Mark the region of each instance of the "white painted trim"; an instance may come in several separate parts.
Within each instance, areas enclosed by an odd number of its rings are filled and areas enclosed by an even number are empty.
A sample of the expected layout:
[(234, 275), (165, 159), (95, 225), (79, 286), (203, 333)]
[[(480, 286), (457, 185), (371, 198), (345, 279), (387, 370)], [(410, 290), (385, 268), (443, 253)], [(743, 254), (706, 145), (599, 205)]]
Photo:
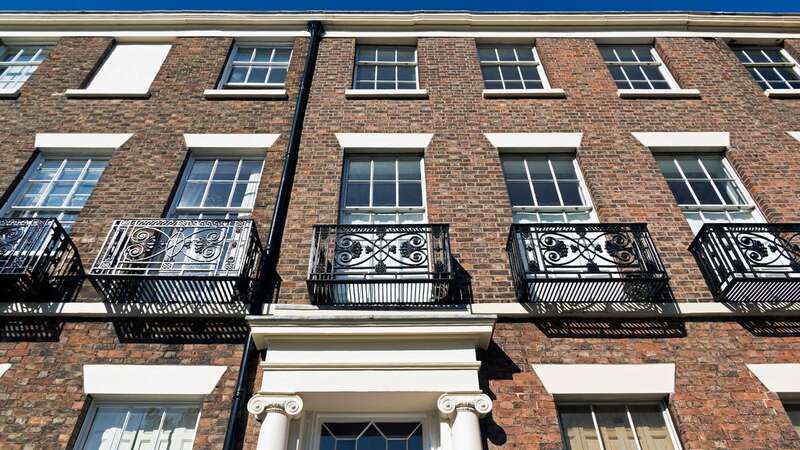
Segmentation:
[(150, 93), (149, 90), (144, 92), (108, 91), (102, 91), (86, 89), (67, 89), (63, 94), (68, 98), (85, 98), (108, 99), (146, 99), (150, 97)]
[(644, 145), (653, 151), (674, 151), (687, 150), (696, 151), (704, 149), (727, 149), (730, 145), (730, 133), (726, 132), (633, 132), (632, 135)]
[(763, 93), (770, 98), (800, 98), (800, 89), (766, 89)]
[(493, 146), (499, 149), (575, 149), (580, 147), (583, 133), (484, 133), (485, 136)]
[(532, 364), (533, 370), (539, 378), (547, 391), (552, 395), (564, 398), (584, 398), (596, 396), (657, 396), (669, 395), (675, 391), (675, 364)]
[(566, 92), (562, 89), (557, 89), (552, 88), (548, 89), (483, 89), (482, 94), (483, 98), (489, 99), (494, 98), (566, 98)]
[(0, 364), (0, 377), (2, 377), (5, 372), (11, 367), (11, 364), (9, 363), (4, 363)]
[(16, 89), (0, 89), (0, 98), (3, 99), (15, 99), (19, 97), (20, 93), (20, 89), (18, 88)]
[(756, 376), (766, 388), (782, 397), (789, 397), (795, 400), (800, 394), (800, 362), (793, 364), (747, 364), (748, 369)]
[(165, 304), (123, 303), (115, 304), (99, 302), (79, 302), (53, 303), (0, 303), (0, 317), (40, 316), (75, 317), (95, 317), (99, 318), (124, 317), (136, 318), (141, 317), (181, 317), (190, 318), (194, 317), (219, 318), (243, 318), (247, 313), (248, 308), (244, 305), (232, 304), (219, 305), (205, 304)]
[(788, 132), (789, 135), (793, 137), (799, 141), (800, 141), (800, 131), (796, 131), (794, 132)]
[(430, 133), (336, 133), (335, 135), (339, 144), (342, 149), (383, 149), (387, 148), (394, 149), (427, 149), (431, 142), (434, 134)]
[(379, 99), (383, 98), (390, 99), (424, 99), (428, 98), (428, 94), (427, 89), (408, 89), (386, 90), (353, 89), (347, 89), (345, 92), (345, 97), (349, 99)]
[(203, 94), (206, 99), (273, 99), (284, 100), (288, 98), (287, 91), (284, 89), (206, 89)]
[(157, 398), (185, 399), (202, 397), (211, 393), (215, 388), (228, 366), (211, 366), (153, 365), (134, 365), (112, 364), (110, 365), (83, 365), (84, 387), (84, 394), (100, 397), (134, 397), (138, 399)]
[(671, 89), (667, 90), (655, 89), (621, 89), (616, 92), (620, 98), (654, 98), (667, 99), (671, 98), (680, 99), (697, 99), (701, 98), (700, 90), (694, 89)]
[(56, 152), (60, 151), (85, 150), (116, 150), (123, 146), (134, 134), (130, 133), (37, 133), (35, 137), (35, 147), (43, 152), (52, 151)]
[(185, 143), (187, 148), (193, 149), (268, 149), (275, 143), (281, 134), (253, 134), (241, 133), (239, 134), (184, 134)]

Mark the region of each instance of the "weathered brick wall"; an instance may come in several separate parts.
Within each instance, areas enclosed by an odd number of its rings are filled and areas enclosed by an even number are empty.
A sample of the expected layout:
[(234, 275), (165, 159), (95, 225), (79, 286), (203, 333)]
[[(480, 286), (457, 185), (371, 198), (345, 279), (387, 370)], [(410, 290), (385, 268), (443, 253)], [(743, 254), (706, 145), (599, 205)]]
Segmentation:
[(483, 425), (489, 449), (554, 450), (562, 448), (555, 402), (533, 371), (532, 364), (635, 364), (672, 363), (676, 365), (675, 392), (668, 404), (684, 449), (800, 449), (800, 441), (778, 397), (767, 390), (745, 365), (749, 363), (796, 363), (800, 341), (796, 323), (778, 324), (766, 321), (697, 321), (675, 322), (649, 321), (622, 323), (567, 321), (526, 321), (497, 323), (490, 350), (481, 353), (483, 390), (494, 399), (494, 409)]
[(786, 118), (785, 109), (798, 102), (767, 99), (724, 41), (689, 37), (657, 39), (658, 50), (683, 88), (700, 89), (703, 99), (621, 99), (593, 39), (538, 38), (537, 48), (552, 86), (566, 90), (567, 99), (481, 99), (483, 86), (474, 39), (420, 38), (417, 44), (421, 87), (430, 92), (427, 100), (345, 99), (344, 91), (352, 85), (355, 39), (330, 39), (323, 40), (309, 106), (289, 224), (280, 269), (284, 282), (281, 302), (308, 303), (305, 283), (311, 226), (316, 223), (336, 223), (343, 154), (333, 134), (339, 132), (430, 132), (436, 134), (425, 154), (428, 221), (450, 223), (453, 252), (471, 277), (476, 302), (514, 302), (505, 247), (511, 213), (497, 151), (482, 135), (486, 132), (584, 132), (583, 142), (577, 156), (601, 222), (647, 222), (670, 274), (677, 301), (711, 301), (708, 290), (687, 248), (694, 238), (649, 150), (630, 135), (637, 131), (730, 131), (732, 146), (727, 157), (770, 222), (797, 221), (800, 217), (800, 180), (796, 177), (800, 164), (794, 153), (800, 150), (800, 144), (785, 133), (800, 126), (789, 126), (798, 117)]
[[(280, 139), (268, 152), (253, 215), (263, 240), (267, 234), (305, 55), (306, 39), (297, 39), (287, 81), (288, 100), (204, 100), (202, 90), (214, 88), (233, 40), (224, 38), (177, 38), (152, 87), (150, 99), (67, 99), (63, 94), (66, 89), (81, 88), (113, 41), (106, 38), (63, 38), (23, 88), (19, 100), (0, 100), (3, 129), (0, 135), (0, 189), (11, 190), (11, 184), (33, 154), (35, 133), (133, 133), (133, 137), (115, 153), (71, 233), (79, 248), (84, 266), (88, 269), (113, 219), (162, 216), (187, 153), (183, 133), (280, 133)], [(224, 433), (245, 335), (215, 344), (215, 335), (186, 343), (186, 337), (174, 334), (179, 330), (193, 329), (200, 324), (163, 325), (164, 334), (133, 343), (108, 322), (66, 322), (62, 333), (49, 334), (46, 342), (34, 342), (41, 337), (21, 332), (19, 323), (0, 320), (0, 363), (11, 362), (13, 367), (0, 379), (0, 449), (64, 449), (80, 427), (80, 416), (88, 403), (82, 392), (82, 364), (218, 364), (230, 366), (214, 393), (205, 399), (195, 448), (219, 449)], [(87, 281), (79, 300), (98, 300)], [(248, 439), (251, 447), (258, 426), (250, 420)]]

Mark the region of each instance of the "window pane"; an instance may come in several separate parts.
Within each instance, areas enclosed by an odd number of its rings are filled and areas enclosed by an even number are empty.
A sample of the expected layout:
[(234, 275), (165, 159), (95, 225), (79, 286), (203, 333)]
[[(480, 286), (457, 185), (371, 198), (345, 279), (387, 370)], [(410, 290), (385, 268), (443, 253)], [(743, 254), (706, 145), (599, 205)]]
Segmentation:
[(690, 186), (697, 197), (700, 204), (722, 204), (721, 200), (714, 190), (714, 189), (710, 181), (690, 181)]
[(348, 180), (370, 180), (370, 165), (369, 161), (349, 161)]
[(565, 445), (568, 450), (600, 450), (600, 444), (595, 429), (590, 410), (588, 405), (579, 405), (573, 406), (558, 406), (560, 423), (565, 440)]
[(201, 161), (195, 160), (188, 176), (188, 180), (209, 180), (213, 165), (213, 161)]
[(497, 66), (482, 66), (481, 70), (483, 74), (484, 80), (501, 80), (500, 73), (500, 68)]
[(527, 161), (528, 171), (530, 175), (531, 179), (546, 180), (551, 180), (552, 176), (549, 165), (548, 160), (544, 159), (531, 159)]
[(786, 409), (791, 421), (794, 426), (796, 431), (800, 434), (800, 404), (788, 404), (790, 405), (785, 405)]
[(399, 206), (422, 206), (422, 189), (420, 183), (408, 182), (401, 182), (399, 185)]
[(681, 180), (679, 181), (668, 181), (668, 184), (678, 204), (683, 205), (693, 205), (697, 203), (692, 196), (685, 182)]
[(347, 206), (369, 206), (369, 183), (363, 183), (351, 182), (347, 184), (347, 192), (345, 204)]
[(703, 179), (707, 178), (705, 174), (696, 157), (682, 157), (677, 159), (678, 164), (682, 170), (685, 177), (691, 179), (695, 178), (699, 178)]
[(242, 162), (237, 179), (241, 181), (246, 181), (255, 182), (259, 181), (262, 162), (260, 161), (242, 161)]
[(555, 183), (551, 182), (533, 182), (533, 187), (537, 201), (539, 206), (560, 206), (561, 204), (556, 190)]
[(207, 195), (203, 206), (208, 207), (223, 207), (228, 206), (228, 199), (233, 186), (232, 183), (213, 183), (209, 186)]
[(287, 73), (287, 69), (279, 68), (272, 68), (269, 73), (269, 75), (267, 79), (267, 83), (280, 84), (284, 83)]
[(394, 182), (375, 182), (373, 186), (373, 206), (396, 206), (396, 186)]
[(497, 61), (497, 56), (494, 47), (478, 46), (478, 52), (480, 61), (484, 62), (489, 61)]
[(664, 177), (669, 179), (674, 178), (680, 178), (681, 176), (679, 172), (672, 159), (668, 159), (658, 158), (657, 161), (658, 166), (662, 173)]
[(221, 160), (217, 162), (217, 166), (213, 176), (213, 180), (234, 180), (238, 169), (239, 161), (223, 161)]
[(399, 160), (398, 163), (398, 178), (401, 180), (421, 180), (420, 163), (418, 160), (413, 161), (403, 160)]
[(573, 160), (553, 159), (551, 162), (556, 178), (560, 180), (572, 180), (577, 179), (577, 177), (574, 166)]
[(531, 192), (529, 182), (520, 182), (508, 181), (507, 185), (512, 206), (529, 206), (534, 205), (533, 198)]
[(603, 440), (604, 448), (611, 450), (637, 450), (637, 447), (624, 405), (595, 405), (594, 408), (596, 420)]
[(629, 405), (629, 410), (636, 429), (636, 434), (642, 450), (672, 450), (674, 447), (671, 437), (666, 426), (660, 405), (656, 404), (649, 405)]
[(506, 179), (514, 180), (521, 179), (527, 180), (527, 174), (524, 165), (524, 161), (522, 160), (504, 159), (502, 162), (503, 169)]
[(726, 204), (746, 204), (746, 202), (733, 181), (715, 181), (714, 183), (722, 196)]
[(378, 160), (373, 162), (373, 178), (376, 180), (395, 180), (395, 164), (396, 164), (394, 160)]
[(560, 190), (564, 205), (582, 205), (583, 203), (581, 198), (579, 185), (578, 182), (559, 182), (558, 185)]
[(356, 442), (358, 450), (385, 450), (387, 444), (385, 439), (374, 425), (370, 425), (362, 434)]

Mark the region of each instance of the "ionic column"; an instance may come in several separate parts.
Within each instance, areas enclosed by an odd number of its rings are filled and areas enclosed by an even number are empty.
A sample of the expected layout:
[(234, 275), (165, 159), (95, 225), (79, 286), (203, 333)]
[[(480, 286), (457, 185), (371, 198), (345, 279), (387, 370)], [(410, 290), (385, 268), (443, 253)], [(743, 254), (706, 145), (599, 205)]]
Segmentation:
[(261, 423), (260, 431), (257, 443), (257, 450), (287, 450), (290, 421), (300, 415), (303, 408), (303, 400), (298, 396), (265, 395), (257, 394), (250, 399), (247, 406), (248, 411), (256, 417)]
[(464, 394), (445, 394), (440, 397), (437, 404), (441, 416), (451, 421), (452, 448), (458, 450), (483, 450), (479, 420), (492, 410), (492, 401), (487, 395), (480, 393), (466, 393)]

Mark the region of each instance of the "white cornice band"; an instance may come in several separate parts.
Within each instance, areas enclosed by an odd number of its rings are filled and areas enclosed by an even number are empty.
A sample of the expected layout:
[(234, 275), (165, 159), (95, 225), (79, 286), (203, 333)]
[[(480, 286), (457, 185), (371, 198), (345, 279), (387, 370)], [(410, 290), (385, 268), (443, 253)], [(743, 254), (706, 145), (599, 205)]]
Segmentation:
[(187, 148), (193, 149), (268, 149), (276, 142), (281, 134), (243, 134), (184, 134), (185, 143)]
[(76, 152), (89, 150), (112, 151), (121, 147), (134, 135), (130, 133), (37, 133), (35, 137), (35, 146), (38, 150), (46, 152)]
[(558, 397), (570, 397), (585, 398), (606, 396), (612, 396), (616, 398), (621, 395), (639, 396), (668, 395), (675, 391), (675, 364), (533, 364), (533, 369), (549, 394)]
[(417, 149), (424, 150), (429, 146), (433, 137), (433, 133), (336, 133), (336, 137), (340, 147), (346, 150), (389, 149)]

